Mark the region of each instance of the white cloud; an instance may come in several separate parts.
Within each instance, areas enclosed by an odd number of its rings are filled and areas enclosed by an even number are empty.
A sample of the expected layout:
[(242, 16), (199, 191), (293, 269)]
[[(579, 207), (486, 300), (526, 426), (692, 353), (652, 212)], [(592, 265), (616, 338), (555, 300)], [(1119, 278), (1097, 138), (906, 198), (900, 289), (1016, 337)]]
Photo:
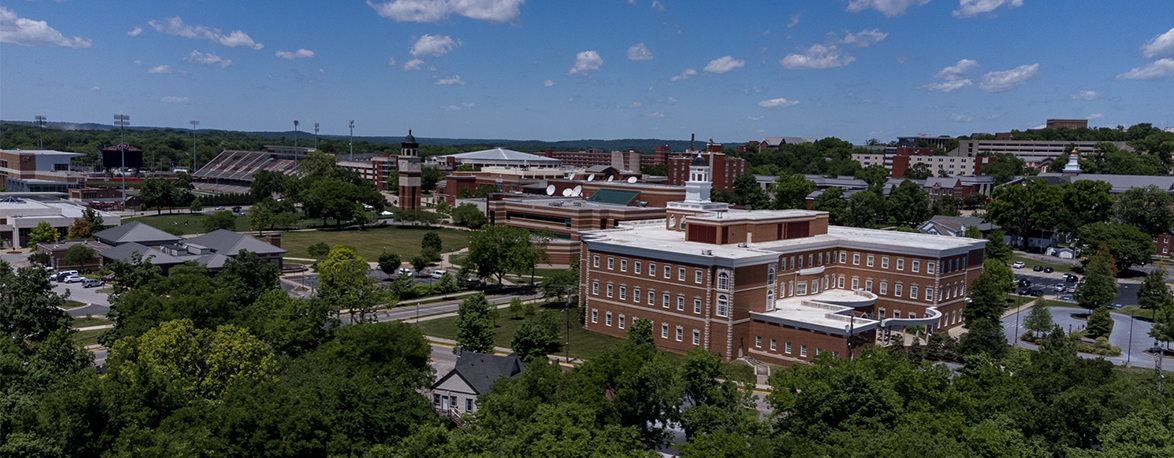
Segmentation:
[(388, 65), (391, 66), (395, 66), (397, 62), (395, 58), (394, 57), (390, 57), (389, 60)]
[(546, 87), (550, 87), (556, 84), (553, 80), (548, 79), (544, 81), (543, 84)]
[(414, 44), (410, 52), (413, 56), (418, 57), (424, 55), (440, 56), (445, 54), (455, 47), (462, 44), (459, 40), (455, 40), (448, 36), (438, 35), (434, 36), (425, 34)]
[(1165, 57), (1174, 57), (1174, 28), (1171, 28), (1170, 30), (1162, 34), (1155, 36), (1145, 43), (1141, 48), (1144, 57), (1148, 58)]
[(659, 112), (655, 112), (651, 113), (647, 116), (654, 118), (664, 118), (665, 116), (663, 113)]
[(167, 96), (167, 97), (160, 98), (161, 102), (170, 103), (185, 103), (189, 101), (189, 97), (183, 97)]
[(792, 106), (799, 104), (799, 101), (795, 100), (791, 100), (784, 98), (777, 98), (773, 99), (765, 100), (759, 102), (758, 105), (765, 108), (784, 108)]
[(466, 82), (462, 81), (459, 75), (454, 75), (439, 79), (434, 83), (437, 85), (466, 85)]
[(423, 61), (418, 59), (414, 59), (407, 62), (403, 64), (403, 70), (408, 71), (422, 70)]
[(172, 73), (172, 68), (168, 65), (162, 65), (149, 69), (148, 68), (148, 73), (155, 74), (168, 74)]
[(956, 65), (943, 68), (934, 77), (943, 78), (947, 80), (954, 80), (959, 78), (962, 74), (966, 73), (969, 69), (978, 65), (976, 61), (969, 59), (961, 59)]
[(922, 6), (931, 0), (850, 0), (846, 11), (853, 12), (858, 12), (867, 9), (874, 9), (889, 17), (899, 16), (904, 14), (909, 7), (916, 6)]
[(1119, 79), (1159, 79), (1174, 76), (1174, 59), (1168, 58), (1163, 58), (1142, 67), (1135, 68), (1116, 77)]
[(25, 46), (46, 47), (58, 46), (76, 48), (87, 48), (91, 46), (91, 40), (76, 36), (71, 39), (64, 36), (58, 31), (48, 26), (47, 22), (18, 17), (15, 12), (7, 8), (0, 6), (0, 42), (9, 43)]
[(953, 92), (968, 86), (972, 86), (972, 81), (969, 79), (952, 79), (944, 82), (936, 83), (932, 83), (922, 86), (924, 88), (931, 91), (949, 92)]
[(319, 72), (323, 74), (326, 73), (324, 69), (325, 68), (321, 68), (320, 67)]
[(659, 12), (664, 12), (665, 8), (663, 4), (657, 0), (654, 0), (651, 4), (651, 8), (656, 11)]
[(855, 60), (854, 57), (843, 55), (835, 45), (826, 45), (816, 44), (808, 48), (801, 54), (788, 54), (780, 62), (783, 67), (790, 69), (828, 69), (847, 65)]
[(96, 91), (100, 91), (101, 89), (101, 87), (99, 86), (93, 86), (91, 89), (91, 90)]
[(141, 60), (137, 60), (133, 61), (133, 64), (142, 66), (140, 65), (142, 64)]
[(1101, 113), (1092, 113), (1087, 116), (1086, 119), (1090, 120), (1102, 118), (1105, 116)]
[(449, 105), (444, 107), (444, 110), (449, 111), (459, 111), (461, 108), (459, 106), (453, 105)]
[(229, 47), (245, 46), (258, 50), (264, 48), (262, 44), (256, 42), (244, 32), (239, 30), (232, 31), (228, 35), (224, 35), (221, 30), (201, 25), (194, 25), (184, 24), (181, 17), (177, 16), (160, 21), (156, 20), (147, 21), (155, 30), (167, 34), (193, 39), (205, 39)]
[(218, 56), (212, 53), (202, 53), (197, 50), (194, 50), (184, 59), (194, 63), (206, 65), (218, 65), (225, 68), (232, 64), (232, 60), (225, 60)]
[(737, 68), (745, 67), (745, 60), (736, 59), (727, 55), (709, 62), (703, 70), (705, 73), (723, 74)]
[(669, 79), (672, 81), (678, 81), (686, 79), (697, 74), (697, 71), (691, 68), (683, 70), (681, 74), (674, 76)]
[(868, 30), (863, 30), (856, 34), (848, 33), (839, 43), (853, 45), (859, 47), (868, 47), (885, 39), (888, 34), (881, 32), (876, 28)]
[(596, 51), (591, 50), (589, 51), (584, 51), (577, 54), (576, 61), (573, 67), (570, 69), (569, 74), (586, 74), (592, 71), (598, 70), (602, 65), (603, 61)]
[(127, 36), (135, 37), (140, 36), (143, 30), (141, 27), (137, 26), (132, 29), (132, 30), (127, 32)]
[(629, 60), (638, 61), (653, 60), (653, 55), (646, 47), (645, 43), (641, 42), (633, 45), (627, 50), (627, 57)]
[(984, 90), (992, 92), (1001, 92), (1009, 90), (1021, 85), (1033, 77), (1038, 73), (1039, 63), (1024, 65), (1005, 71), (990, 72), (983, 75), (977, 85), (978, 88)]
[(274, 56), (288, 60), (292, 60), (300, 58), (311, 58), (314, 56), (314, 52), (306, 49), (299, 49), (296, 51), (291, 52), (289, 51), (277, 51)]
[(754, 116), (750, 117), (747, 117), (747, 120), (754, 121), (758, 121), (763, 119), (765, 117), (763, 116)]
[(454, 14), (472, 19), (493, 22), (516, 22), (520, 16), (520, 6), (526, 0), (396, 0), (377, 4), (369, 0), (366, 3), (376, 11), (378, 15), (400, 22), (436, 22)]
[(796, 12), (798, 13), (793, 14), (790, 19), (786, 26), (789, 29), (793, 28), (799, 24), (801, 15), (801, 12)]
[(668, 97), (667, 100), (667, 102), (672, 103), (677, 103), (678, 100), (674, 97)]
[(950, 119), (955, 122), (968, 122), (972, 121), (973, 117), (963, 114), (953, 114)]
[(953, 11), (953, 16), (961, 18), (967, 18), (974, 17), (980, 14), (989, 13), (1005, 5), (1009, 10), (1023, 5), (1023, 0), (959, 0), (959, 9)]
[(642, 107), (642, 103), (637, 101), (638, 102), (632, 102), (629, 106), (629, 108), (638, 108)]
[(1098, 99), (1100, 95), (1097, 91), (1089, 90), (1083, 90), (1071, 95), (1070, 98), (1074, 100), (1087, 100), (1089, 101)]

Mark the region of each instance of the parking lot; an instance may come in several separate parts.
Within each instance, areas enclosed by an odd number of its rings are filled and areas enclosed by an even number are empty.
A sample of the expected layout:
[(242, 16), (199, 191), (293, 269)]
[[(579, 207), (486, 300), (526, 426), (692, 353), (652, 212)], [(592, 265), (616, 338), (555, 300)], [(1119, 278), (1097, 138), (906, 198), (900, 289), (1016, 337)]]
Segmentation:
[[(1063, 277), (1065, 272), (1055, 272), (1047, 273), (1042, 271), (1035, 271), (1030, 263), (1021, 268), (1012, 268), (1016, 281), (1023, 279), (1029, 280), (1031, 284), (1030, 288), (1041, 288), (1043, 298), (1057, 300), (1071, 300), (1064, 297), (1073, 298), (1073, 292), (1056, 292), (1054, 288), (1058, 283), (1066, 288), (1074, 288), (1079, 284), (1075, 282), (1066, 282)], [(1134, 282), (1124, 282), (1118, 281), (1119, 293), (1114, 303), (1125, 305), (1137, 305), (1137, 291), (1139, 284)], [(1016, 292), (1022, 289), (1017, 283)]]

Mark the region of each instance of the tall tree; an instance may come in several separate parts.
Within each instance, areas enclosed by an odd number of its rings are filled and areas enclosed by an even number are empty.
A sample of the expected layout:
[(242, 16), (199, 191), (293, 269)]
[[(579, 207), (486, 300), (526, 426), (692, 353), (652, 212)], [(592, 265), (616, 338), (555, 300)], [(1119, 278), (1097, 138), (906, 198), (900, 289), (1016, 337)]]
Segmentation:
[(402, 263), (401, 259), (397, 253), (384, 252), (380, 254), (378, 261), (378, 266), (381, 271), (390, 278), (392, 275), (396, 274), (397, 270), (401, 267)]
[(1078, 287), (1075, 296), (1077, 303), (1083, 307), (1094, 310), (1112, 305), (1119, 291), (1115, 275), (1115, 269), (1112, 258), (1106, 249), (1103, 248), (1089, 259), (1085, 267), (1085, 282)]
[(95, 258), (95, 250), (86, 245), (78, 244), (72, 246), (66, 250), (66, 253), (62, 260), (63, 264), (70, 266), (76, 266), (80, 269), (85, 269), (87, 265), (92, 264), (96, 265)]
[(234, 294), (234, 298), (239, 305), (246, 306), (251, 304), (267, 291), (279, 289), (281, 271), (273, 262), (258, 257), (255, 253), (242, 249), (235, 256), (228, 259), (216, 277)]
[(206, 218), (203, 223), (205, 232), (212, 232), (221, 229), (233, 231), (236, 226), (236, 217), (228, 209), (215, 212)]
[(27, 245), (31, 248), (35, 248), (37, 244), (50, 243), (57, 241), (60, 235), (57, 229), (53, 228), (48, 221), (41, 221), (29, 232)]
[(987, 220), (1018, 236), (1020, 243), (1020, 248), (1026, 250), (1028, 237), (1038, 234), (1040, 230), (1053, 227), (1061, 204), (1058, 188), (1050, 186), (1043, 179), (1028, 179), (1021, 184), (1004, 185), (995, 189), (991, 201), (987, 206)]
[(867, 189), (854, 193), (849, 199), (844, 225), (855, 227), (869, 228), (876, 227), (880, 221), (887, 220), (887, 213), (886, 202), (879, 190)]
[(1024, 327), (1033, 333), (1033, 337), (1037, 337), (1041, 334), (1051, 331), (1055, 325), (1047, 306), (1044, 303), (1044, 301), (1036, 301), (1033, 305), (1029, 314), (1024, 320)]
[(52, 332), (61, 330), (68, 331), (72, 319), (60, 308), (64, 305), (64, 298), (54, 292), (47, 273), (42, 269), (34, 267), (25, 267), (13, 271), (8, 263), (0, 261), (0, 285), (4, 285), (0, 290), (0, 332), (11, 341), (19, 343), (25, 339), (36, 341), (43, 340)]
[(438, 233), (434, 231), (429, 231), (424, 234), (421, 244), (421, 249), (427, 249), (431, 248), (437, 252), (443, 252), (443, 243)]
[(1149, 264), (1151, 258), (1156, 252), (1156, 248), (1151, 237), (1132, 225), (1112, 224), (1097, 222), (1080, 227), (1077, 233), (1081, 245), (1088, 251), (1094, 251), (1103, 246), (1107, 249), (1109, 254), (1115, 261), (1116, 267), (1121, 270), (1126, 270), (1135, 265)]
[(1152, 185), (1145, 187), (1131, 188), (1118, 196), (1113, 208), (1116, 217), (1121, 223), (1133, 225), (1152, 237), (1168, 232), (1174, 225), (1174, 199), (1165, 191)]
[(516, 331), (511, 343), (511, 347), (523, 361), (529, 361), (534, 357), (543, 358), (556, 349), (559, 335), (557, 321), (552, 313), (543, 313), (525, 319)]
[(807, 209), (806, 197), (815, 190), (815, 185), (804, 176), (798, 173), (784, 173), (777, 178), (774, 184), (774, 198), (772, 205), (774, 209)]
[(1061, 215), (1056, 222), (1056, 226), (1060, 231), (1070, 234), (1074, 234), (1082, 227), (1092, 223), (1108, 222), (1113, 212), (1113, 200), (1110, 194), (1112, 186), (1106, 182), (1090, 180), (1081, 180), (1061, 185)]
[(985, 255), (987, 259), (994, 259), (1004, 263), (1008, 262), (1013, 254), (1013, 250), (1011, 246), (1007, 245), (1004, 240), (1006, 234), (1000, 229), (996, 229), (991, 231), (987, 238), (988, 242), (985, 248)]
[(494, 348), (494, 328), (490, 312), (490, 307), (483, 293), (477, 293), (467, 298), (459, 305), (456, 323), (458, 348), (454, 352), (458, 350), (471, 351), (481, 353), (492, 353)]
[(933, 176), (933, 172), (926, 163), (918, 163), (908, 167), (904, 173), (904, 178), (912, 180), (923, 180)]
[(848, 214), (848, 202), (844, 197), (843, 189), (839, 187), (829, 187), (819, 194), (814, 200), (812, 210), (825, 211), (829, 213), (829, 223), (835, 225), (845, 225)]
[(324, 261), (319, 263), (319, 281), (318, 298), (330, 304), (340, 312), (346, 311), (350, 314), (352, 323), (360, 323), (369, 320), (374, 321), (374, 315), (369, 316), (375, 307), (389, 299), (386, 291), (376, 285), (376, 279), (368, 275), (369, 269), (366, 260), (357, 254), (353, 248), (341, 244), (333, 247)]
[(529, 231), (524, 229), (505, 226), (491, 226), (473, 234), (470, 238), (467, 262), (475, 268), (478, 275), (483, 278), (494, 277), (500, 285), (505, 273), (514, 272), (530, 271), (537, 262), (536, 247), (532, 245)]
[(855, 174), (855, 178), (866, 182), (869, 188), (881, 192), (891, 173), (886, 168), (880, 165), (871, 165), (860, 170)]
[(737, 203), (752, 209), (768, 209), (770, 200), (753, 174), (745, 173), (734, 180), (734, 191), (737, 196)]
[(1167, 275), (1165, 269), (1153, 269), (1140, 286), (1137, 295), (1138, 304), (1142, 309), (1149, 310), (1157, 310), (1168, 303), (1174, 303), (1174, 298), (1166, 282)]
[(900, 225), (915, 227), (926, 221), (932, 216), (929, 205), (928, 193), (912, 180), (905, 180), (889, 193), (887, 205), (891, 217)]
[(543, 292), (544, 297), (554, 299), (560, 302), (565, 298), (573, 294), (577, 289), (580, 281), (579, 264), (574, 262), (571, 269), (561, 270), (549, 275), (545, 275), (539, 289)]
[(1011, 154), (1006, 153), (994, 154), (996, 161), (984, 164), (981, 168), (981, 174), (985, 175), (989, 175), (993, 177), (997, 186), (1009, 182), (1017, 176), (1026, 174), (1031, 170), (1026, 168), (1023, 160), (1018, 158)]

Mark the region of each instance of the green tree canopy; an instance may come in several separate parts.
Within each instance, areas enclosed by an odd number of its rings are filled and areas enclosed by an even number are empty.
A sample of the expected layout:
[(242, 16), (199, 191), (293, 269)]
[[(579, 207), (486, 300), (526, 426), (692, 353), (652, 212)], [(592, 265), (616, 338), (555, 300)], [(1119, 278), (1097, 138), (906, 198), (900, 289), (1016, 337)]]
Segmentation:
[(483, 293), (477, 293), (463, 300), (458, 309), (458, 316), (456, 322), (458, 347), (453, 352), (460, 350), (482, 353), (492, 353), (494, 348), (494, 328), (491, 317), (490, 307)]
[(889, 193), (887, 205), (890, 215), (898, 224), (913, 227), (917, 227), (932, 216), (928, 194), (921, 187), (911, 180), (905, 180)]
[(1106, 247), (1110, 256), (1114, 259), (1118, 269), (1125, 270), (1133, 266), (1148, 264), (1151, 258), (1156, 252), (1156, 248), (1151, 238), (1137, 228), (1131, 225), (1113, 224), (1098, 222), (1080, 227), (1078, 231), (1078, 239), (1086, 251), (1094, 251), (1099, 247)]
[(46, 221), (40, 221), (29, 233), (27, 243), (30, 248), (35, 248), (36, 245), (43, 243), (51, 243), (57, 241), (60, 236), (59, 232)]
[(236, 218), (231, 211), (225, 210), (221, 210), (215, 212), (204, 220), (204, 232), (212, 232), (221, 229), (230, 230), (235, 230), (236, 224)]
[(1058, 230), (1074, 235), (1082, 227), (1090, 224), (1107, 222), (1112, 217), (1113, 207), (1113, 200), (1110, 194), (1112, 187), (1104, 181), (1081, 180), (1063, 184), (1061, 188), (1061, 214), (1056, 220)]
[(377, 287), (375, 278), (368, 275), (369, 267), (365, 259), (358, 255), (353, 248), (345, 245), (336, 245), (330, 251), (325, 260), (318, 264), (319, 280), (318, 298), (331, 305), (336, 310), (350, 313), (352, 324), (375, 319), (370, 314), (376, 306), (390, 299), (383, 288)]
[(933, 172), (927, 164), (922, 162), (913, 165), (906, 169), (904, 173), (904, 178), (912, 180), (923, 180), (933, 176)]
[(53, 292), (53, 285), (49, 282), (48, 275), (44, 270), (36, 267), (25, 267), (13, 271), (8, 263), (0, 261), (0, 304), (0, 331), (10, 341), (19, 343), (25, 339), (36, 341), (43, 340), (51, 333), (59, 330), (68, 331), (72, 319), (60, 308), (64, 305), (65, 298)]
[(1096, 254), (1089, 258), (1085, 266), (1085, 280), (1077, 289), (1075, 296), (1077, 303), (1083, 307), (1094, 310), (1112, 305), (1119, 291), (1115, 275), (1115, 270), (1113, 259), (1106, 249), (1101, 249)]
[(1039, 231), (1054, 227), (1061, 203), (1059, 189), (1048, 185), (1043, 179), (1025, 179), (1024, 183), (1001, 186), (995, 189), (991, 201), (987, 206), (987, 221), (991, 222), (1019, 237), (1021, 249), (1026, 249), (1028, 236), (1038, 235)]
[(542, 256), (542, 248), (532, 245), (530, 233), (524, 229), (505, 226), (491, 226), (473, 234), (470, 238), (468, 263), (474, 267), (478, 275), (483, 278), (495, 277), (499, 284), (505, 274), (511, 272), (529, 272)]
[(1154, 269), (1147, 276), (1140, 286), (1137, 295), (1138, 304), (1142, 309), (1149, 310), (1157, 310), (1169, 303), (1174, 303), (1174, 298), (1166, 282), (1166, 273), (1165, 269)]
[(1145, 187), (1131, 188), (1118, 196), (1113, 207), (1114, 214), (1121, 223), (1132, 225), (1151, 236), (1155, 236), (1169, 232), (1174, 225), (1174, 199), (1165, 191), (1152, 185)]
[(82, 268), (90, 264), (97, 264), (95, 257), (96, 253), (94, 249), (82, 244), (72, 245), (66, 250), (66, 254), (62, 259), (63, 264), (70, 266), (78, 266)]
[(804, 176), (798, 173), (784, 173), (777, 178), (773, 186), (774, 194), (774, 198), (772, 205), (774, 209), (803, 209), (807, 208), (806, 198), (811, 192), (815, 191), (815, 185)]
[(738, 197), (736, 203), (754, 209), (765, 209), (770, 208), (770, 199), (759, 184), (755, 175), (747, 173), (740, 176), (734, 180), (734, 191)]

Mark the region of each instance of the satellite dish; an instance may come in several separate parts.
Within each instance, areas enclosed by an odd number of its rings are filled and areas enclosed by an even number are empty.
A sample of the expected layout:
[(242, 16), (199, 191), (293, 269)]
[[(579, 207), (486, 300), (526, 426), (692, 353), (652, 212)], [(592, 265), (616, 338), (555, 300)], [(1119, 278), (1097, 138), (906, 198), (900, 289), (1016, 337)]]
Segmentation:
[(637, 182), (637, 178), (633, 176), (634, 177), (629, 177), (627, 180), (628, 183), (635, 183)]
[(573, 190), (569, 188), (562, 190), (562, 195), (565, 197), (569, 197), (572, 195), (573, 191)]
[(581, 185), (577, 185), (573, 190), (573, 196), (577, 196), (581, 195), (582, 190), (582, 186)]
[(609, 182), (612, 182), (614, 180), (614, 176), (610, 176), (610, 174), (607, 178), (608, 183)]
[(555, 190), (555, 185), (551, 184), (546, 187), (546, 193), (548, 196), (552, 196), (554, 194)]
[(594, 180), (595, 176), (596, 175), (592, 174), (587, 177), (587, 181), (590, 182)]

